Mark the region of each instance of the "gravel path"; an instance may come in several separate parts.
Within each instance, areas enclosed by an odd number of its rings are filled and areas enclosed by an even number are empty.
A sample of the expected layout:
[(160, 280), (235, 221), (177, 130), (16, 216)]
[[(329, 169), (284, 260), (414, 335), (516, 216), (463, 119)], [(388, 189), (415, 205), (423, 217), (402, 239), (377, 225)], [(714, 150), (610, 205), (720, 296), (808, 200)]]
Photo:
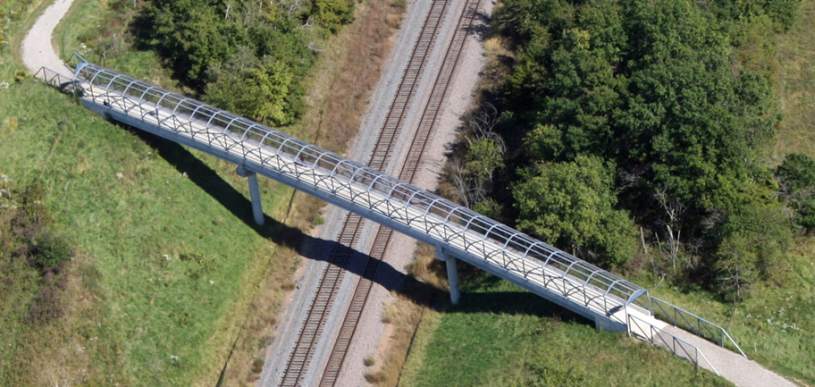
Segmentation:
[(73, 72), (62, 61), (52, 45), (52, 36), (55, 28), (71, 7), (73, 0), (56, 0), (53, 4), (46, 8), (42, 15), (38, 18), (23, 40), (22, 47), (22, 56), (23, 62), (26, 67), (32, 74), (37, 72), (42, 67), (46, 67), (57, 72), (61, 75), (68, 77), (73, 77)]

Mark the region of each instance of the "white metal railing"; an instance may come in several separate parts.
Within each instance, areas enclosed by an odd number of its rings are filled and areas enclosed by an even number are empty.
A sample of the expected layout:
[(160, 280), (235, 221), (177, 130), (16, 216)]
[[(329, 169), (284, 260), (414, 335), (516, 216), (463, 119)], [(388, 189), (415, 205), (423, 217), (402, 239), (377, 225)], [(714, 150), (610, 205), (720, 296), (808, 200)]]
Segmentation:
[(33, 74), (34, 78), (38, 79), (51, 86), (60, 89), (64, 89), (74, 84), (76, 79), (66, 77), (57, 72), (46, 67), (41, 67), (38, 71)]
[(653, 345), (664, 348), (676, 355), (689, 361), (697, 367), (701, 366), (710, 370), (719, 375), (719, 372), (699, 348), (692, 344), (658, 328), (645, 320), (632, 315), (627, 315), (629, 335), (647, 342)]
[(552, 246), (434, 194), (260, 124), (111, 70), (84, 61), (77, 66), (76, 77), (85, 99), (138, 125), (142, 123), (160, 130), (159, 135), (165, 135), (246, 166), (259, 173), (265, 174), (296, 186), (354, 206), (352, 210), (366, 211), (384, 217), (390, 226), (437, 245), (442, 245), (476, 258), (478, 263), (498, 268), (512, 281), (523, 285), (531, 283), (544, 288), (597, 315), (613, 316), (621, 323), (626, 323), (624, 317), (614, 315), (631, 295), (643, 289), (635, 284)]
[(647, 296), (638, 300), (638, 304), (654, 313), (654, 315), (675, 326), (691, 332), (723, 347), (736, 351), (743, 356), (748, 357), (728, 331), (721, 326), (702, 317), (664, 300), (648, 294)]

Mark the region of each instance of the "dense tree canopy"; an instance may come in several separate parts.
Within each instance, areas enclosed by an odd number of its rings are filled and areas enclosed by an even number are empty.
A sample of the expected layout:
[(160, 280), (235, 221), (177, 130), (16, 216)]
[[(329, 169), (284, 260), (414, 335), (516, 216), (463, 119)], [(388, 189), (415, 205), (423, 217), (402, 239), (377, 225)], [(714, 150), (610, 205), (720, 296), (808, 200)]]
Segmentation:
[(769, 169), (760, 158), (762, 146), (772, 139), (779, 117), (769, 74), (735, 63), (742, 27), (758, 17), (770, 18), (781, 31), (792, 22), (798, 1), (713, 0), (702, 2), (687, 0), (506, 0), (495, 15), (497, 31), (508, 38), (513, 55), (510, 71), (491, 97), (502, 113), (497, 128), (511, 148), (506, 152), (509, 184), (495, 184), (494, 196), (511, 197), (518, 226), (566, 248), (581, 251), (600, 264), (620, 264), (633, 254), (630, 212), (657, 245), (666, 247), (674, 275), (693, 274), (713, 287), (711, 277), (728, 282), (727, 291), (742, 294), (748, 283), (768, 274), (766, 268), (783, 253), (789, 239), (789, 223), (776, 195), (777, 186)]
[(799, 154), (790, 154), (776, 170), (776, 175), (779, 180), (781, 187), (781, 195), (796, 212), (796, 222), (808, 232), (811, 232), (815, 227), (815, 160), (805, 155)]
[(204, 94), (204, 98), (210, 102), (273, 125), (287, 125), (301, 113), (303, 91), (301, 83), (315, 58), (314, 42), (352, 20), (354, 0), (333, 0), (261, 2), (242, 0), (151, 0), (146, 7), (140, 20), (143, 44), (156, 48), (183, 83)]

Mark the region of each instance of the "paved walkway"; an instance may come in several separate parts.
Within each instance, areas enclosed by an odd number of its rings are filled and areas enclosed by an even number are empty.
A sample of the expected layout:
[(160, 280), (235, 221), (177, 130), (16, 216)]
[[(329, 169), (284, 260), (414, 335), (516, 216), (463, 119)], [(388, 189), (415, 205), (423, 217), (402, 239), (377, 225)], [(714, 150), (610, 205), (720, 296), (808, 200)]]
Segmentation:
[(37, 20), (23, 40), (22, 47), (22, 56), (23, 62), (26, 67), (32, 74), (37, 72), (43, 66), (55, 71), (64, 76), (71, 77), (73, 72), (64, 64), (54, 49), (52, 42), (52, 38), (53, 32), (59, 22), (69, 10), (74, 0), (56, 0), (53, 4), (49, 6)]
[[(753, 387), (766, 387), (785, 386), (794, 387), (795, 385), (786, 379), (755, 362), (688, 332), (672, 326), (668, 325), (663, 330), (695, 346), (704, 353), (707, 359), (718, 371), (722, 377), (738, 386)], [(704, 366), (704, 361), (699, 364)]]

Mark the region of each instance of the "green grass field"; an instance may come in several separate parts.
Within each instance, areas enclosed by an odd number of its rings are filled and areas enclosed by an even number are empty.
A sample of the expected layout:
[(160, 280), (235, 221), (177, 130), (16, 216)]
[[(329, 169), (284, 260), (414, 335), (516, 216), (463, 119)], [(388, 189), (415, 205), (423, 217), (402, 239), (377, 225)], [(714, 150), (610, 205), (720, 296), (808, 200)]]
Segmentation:
[(545, 386), (658, 385), (726, 385), (721, 379), (703, 370), (696, 371), (691, 363), (678, 359), (666, 351), (640, 343), (623, 335), (597, 331), (593, 324), (508, 283), (480, 274), (475, 278), (469, 278), (463, 281), (465, 285), (461, 304), (445, 313), (428, 312), (421, 325), (400, 381), (402, 386), (430, 386), (445, 385), (468, 386)]
[[(285, 279), (294, 269), (294, 261), (273, 262), (269, 260), (281, 239), (275, 221), (260, 230), (251, 226), (245, 181), (235, 175), (233, 166), (197, 152), (139, 134), (110, 123), (82, 108), (74, 99), (29, 78), (15, 81), (15, 74), (22, 70), (12, 52), (13, 44), (5, 44), (0, 55), (0, 81), (9, 82), (9, 88), (0, 90), (0, 173), (17, 188), (39, 179), (45, 188), (46, 205), (54, 219), (54, 229), (73, 246), (86, 299), (69, 301), (73, 304), (88, 302), (94, 305), (72, 323), (56, 322), (46, 327), (33, 327), (23, 322), (25, 306), (36, 289), (22, 284), (0, 298), (19, 301), (14, 308), (1, 308), (0, 346), (14, 350), (0, 350), (0, 385), (38, 384), (43, 381), (74, 384), (183, 385), (199, 382), (213, 384), (240, 323), (241, 312), (266, 268)], [(137, 75), (162, 80), (154, 54), (121, 50), (105, 64), (129, 70), (143, 68)], [(266, 214), (278, 217), (284, 211), (292, 190), (265, 180), (262, 185)], [(62, 358), (87, 357), (86, 370), (72, 369), (68, 363), (57, 366), (67, 369), (35, 369), (38, 360), (51, 350), (64, 352)], [(62, 29), (63, 46), (70, 47), (76, 36), (99, 26), (73, 14)], [(35, 15), (30, 13), (5, 26), (11, 41), (16, 41)], [(103, 2), (79, 1), (77, 7), (83, 14), (105, 16)], [(79, 348), (63, 348), (47, 340), (28, 340), (41, 335), (77, 344)], [(100, 6), (96, 13), (83, 8)]]

